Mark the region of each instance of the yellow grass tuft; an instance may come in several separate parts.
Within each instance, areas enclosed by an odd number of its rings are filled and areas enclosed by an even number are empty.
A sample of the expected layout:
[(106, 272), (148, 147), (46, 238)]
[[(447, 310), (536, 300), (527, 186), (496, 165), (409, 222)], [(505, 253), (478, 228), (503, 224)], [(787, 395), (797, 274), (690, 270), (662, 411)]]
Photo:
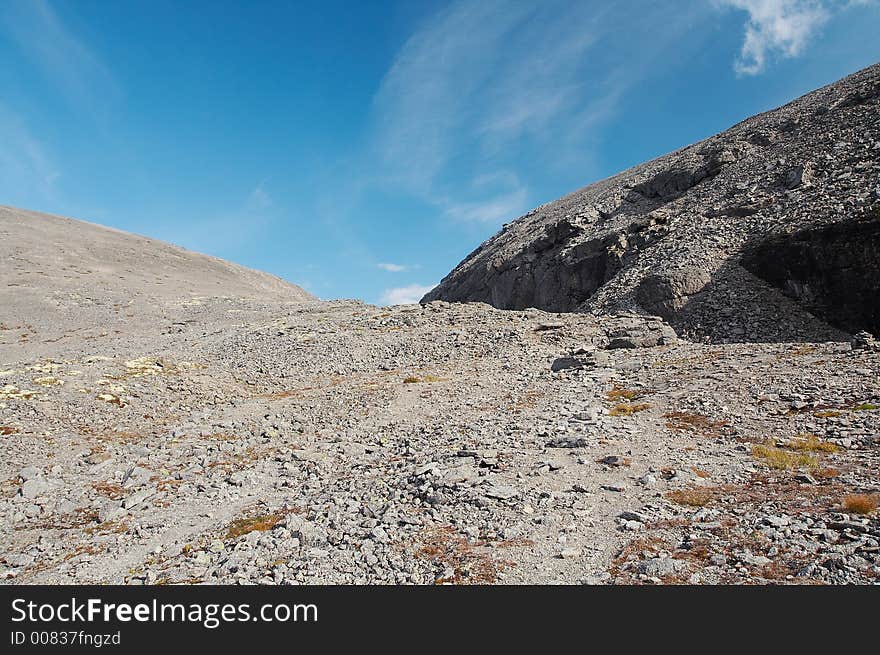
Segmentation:
[(226, 537), (228, 539), (236, 538), (255, 531), (267, 531), (272, 529), (285, 518), (285, 513), (281, 512), (266, 514), (245, 518), (238, 519), (231, 522), (228, 527)]
[(641, 390), (626, 389), (615, 386), (612, 390), (608, 391), (605, 395), (607, 400), (614, 402), (627, 401), (631, 401), (642, 397), (648, 393), (648, 392)]
[(633, 404), (623, 403), (619, 403), (609, 410), (609, 415), (614, 416), (628, 416), (648, 409), (652, 406), (647, 403)]
[(755, 444), (752, 449), (752, 455), (763, 462), (772, 469), (785, 470), (804, 468), (815, 468), (819, 466), (819, 461), (813, 456), (803, 452), (792, 452), (779, 448), (762, 444)]
[(403, 383), (407, 384), (426, 383), (434, 383), (447, 381), (447, 378), (445, 378), (431, 374), (427, 374), (422, 377), (412, 376), (404, 377)]
[(835, 444), (819, 439), (817, 435), (813, 434), (798, 434), (787, 446), (787, 448), (798, 451), (817, 452), (831, 453), (835, 452), (839, 449)]

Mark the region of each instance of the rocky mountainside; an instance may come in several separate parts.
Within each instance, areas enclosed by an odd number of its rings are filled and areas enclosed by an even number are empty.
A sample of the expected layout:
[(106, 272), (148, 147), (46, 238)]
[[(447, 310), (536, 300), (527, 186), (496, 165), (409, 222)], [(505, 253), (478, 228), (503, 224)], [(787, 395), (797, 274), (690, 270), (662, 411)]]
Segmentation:
[[(782, 110), (541, 209), (493, 239), (440, 288), (487, 293), (498, 306), (538, 304), (548, 309), (505, 310), (474, 302), (375, 307), (356, 301), (320, 301), (276, 278), (155, 241), (71, 220), (0, 207), (0, 583), (192, 584), (787, 583), (877, 584), (880, 577), (880, 346), (868, 333), (844, 334), (876, 322), (876, 271), (877, 69), (870, 69)], [(684, 333), (743, 344), (682, 340), (662, 317), (667, 316)], [(751, 340), (795, 339), (819, 343), (760, 343)]]
[(833, 340), (863, 329), (880, 331), (880, 67), (876, 64), (775, 110), (745, 120), (720, 134), (588, 186), (517, 219), (474, 251), (423, 300), (480, 301), (505, 309), (539, 308), (547, 311), (605, 313), (623, 310), (663, 316), (684, 336), (722, 342)]

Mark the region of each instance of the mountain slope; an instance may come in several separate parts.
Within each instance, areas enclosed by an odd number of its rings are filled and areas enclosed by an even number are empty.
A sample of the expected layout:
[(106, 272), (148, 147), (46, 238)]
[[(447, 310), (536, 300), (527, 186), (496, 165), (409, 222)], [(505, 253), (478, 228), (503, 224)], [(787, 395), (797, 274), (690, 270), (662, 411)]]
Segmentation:
[(720, 134), (588, 186), (529, 213), (510, 224), (468, 256), (423, 300), (482, 301), (507, 310), (531, 307), (548, 310), (605, 313), (622, 309), (664, 316), (684, 336), (721, 341), (787, 341), (841, 339), (845, 333), (866, 329), (880, 331), (877, 290), (880, 274), (880, 65), (874, 65), (780, 108), (748, 119)]
[(185, 304), (203, 302), (207, 299), (246, 299), (299, 302), (314, 299), (307, 292), (274, 276), (148, 238), (72, 219), (0, 206), (0, 323), (7, 325), (29, 325), (47, 340), (60, 337), (62, 324), (67, 332), (98, 327), (104, 330), (151, 331), (185, 313)]

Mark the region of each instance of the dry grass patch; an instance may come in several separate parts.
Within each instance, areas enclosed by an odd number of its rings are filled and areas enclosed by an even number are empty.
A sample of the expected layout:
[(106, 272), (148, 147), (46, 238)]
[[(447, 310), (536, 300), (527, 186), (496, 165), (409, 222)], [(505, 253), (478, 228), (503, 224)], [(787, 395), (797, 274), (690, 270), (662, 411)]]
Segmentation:
[(840, 416), (843, 414), (839, 411), (835, 410), (821, 410), (813, 413), (813, 416), (817, 418), (835, 418)]
[(403, 379), (403, 384), (429, 383), (434, 383), (447, 381), (447, 378), (442, 377), (430, 374), (428, 374), (421, 377), (413, 376), (409, 376)]
[(752, 455), (757, 459), (761, 460), (764, 464), (773, 469), (782, 470), (787, 470), (804, 468), (813, 469), (819, 467), (819, 461), (815, 457), (804, 452), (793, 452), (772, 446), (761, 444), (755, 444), (752, 448)]
[(271, 513), (263, 514), (237, 519), (231, 522), (227, 527), (226, 538), (233, 539), (255, 531), (265, 532), (272, 529), (277, 525), (291, 512), (289, 511), (278, 511)]
[(637, 390), (621, 388), (615, 385), (613, 389), (605, 393), (606, 400), (613, 402), (631, 401), (648, 395), (650, 392), (646, 390)]
[(648, 409), (652, 406), (647, 403), (634, 404), (624, 403), (618, 403), (608, 411), (610, 416), (628, 416)]
[(714, 421), (705, 415), (687, 412), (671, 412), (663, 415), (667, 419), (666, 426), (670, 430), (682, 432), (686, 431), (694, 433), (717, 434), (720, 429), (728, 425), (726, 421)]
[[(430, 530), (423, 534), (415, 553), (417, 558), (424, 559), (451, 571), (450, 575), (436, 579), (434, 584), (491, 584), (497, 582), (499, 574), (514, 565), (511, 561), (494, 559), (486, 542), (471, 542), (456, 532), (450, 525)], [(506, 547), (530, 544), (524, 539), (522, 542), (502, 542), (498, 547)]]
[(705, 506), (714, 499), (714, 494), (712, 490), (703, 488), (690, 488), (688, 489), (679, 489), (668, 492), (665, 496), (668, 499), (677, 504), (692, 507), (701, 507)]
[(93, 489), (100, 495), (104, 496), (113, 500), (119, 500), (125, 497), (126, 491), (122, 486), (116, 483), (106, 481), (102, 481), (92, 484)]
[(816, 434), (798, 434), (786, 447), (790, 449), (798, 451), (831, 453), (835, 452), (839, 449), (835, 444), (822, 440)]
[(847, 512), (866, 515), (875, 512), (880, 506), (880, 494), (851, 494), (844, 497), (842, 503)]
[(830, 480), (836, 478), (840, 476), (840, 472), (838, 469), (831, 467), (824, 467), (811, 471), (811, 475), (818, 480)]
[(5, 436), (10, 435), (15, 433), (17, 431), (13, 428), (8, 426), (0, 426), (0, 436)]

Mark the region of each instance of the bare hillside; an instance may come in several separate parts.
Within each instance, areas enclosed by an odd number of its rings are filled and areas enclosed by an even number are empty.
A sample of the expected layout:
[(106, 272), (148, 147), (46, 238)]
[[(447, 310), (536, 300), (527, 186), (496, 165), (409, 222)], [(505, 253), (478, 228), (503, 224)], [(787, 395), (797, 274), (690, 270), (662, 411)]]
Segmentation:
[(6, 583), (225, 584), (477, 584), (506, 583), (877, 584), (880, 573), (880, 342), (858, 330), (876, 319), (876, 220), (878, 71), (875, 67), (728, 133), (546, 206), (509, 227), (454, 271), (436, 293), (446, 298), (494, 302), (435, 302), (379, 308), (356, 301), (320, 301), (276, 278), (162, 243), (80, 222), (0, 208), (0, 580)]
[(0, 206), (0, 308), (0, 320), (7, 325), (29, 325), (40, 338), (33, 341), (66, 339), (74, 330), (84, 334), (123, 330), (129, 332), (158, 331), (179, 320), (187, 304), (214, 298), (244, 298), (294, 302), (313, 300), (312, 296), (300, 288), (273, 276), (152, 239), (72, 219)]
[(506, 310), (533, 307), (546, 310), (603, 313), (625, 310), (664, 316), (682, 336), (721, 342), (835, 340), (863, 329), (880, 332), (880, 93), (880, 65), (874, 65), (777, 109), (749, 118), (724, 132), (591, 185), (538, 208), (511, 223), (463, 260), (424, 300), (481, 301)]

